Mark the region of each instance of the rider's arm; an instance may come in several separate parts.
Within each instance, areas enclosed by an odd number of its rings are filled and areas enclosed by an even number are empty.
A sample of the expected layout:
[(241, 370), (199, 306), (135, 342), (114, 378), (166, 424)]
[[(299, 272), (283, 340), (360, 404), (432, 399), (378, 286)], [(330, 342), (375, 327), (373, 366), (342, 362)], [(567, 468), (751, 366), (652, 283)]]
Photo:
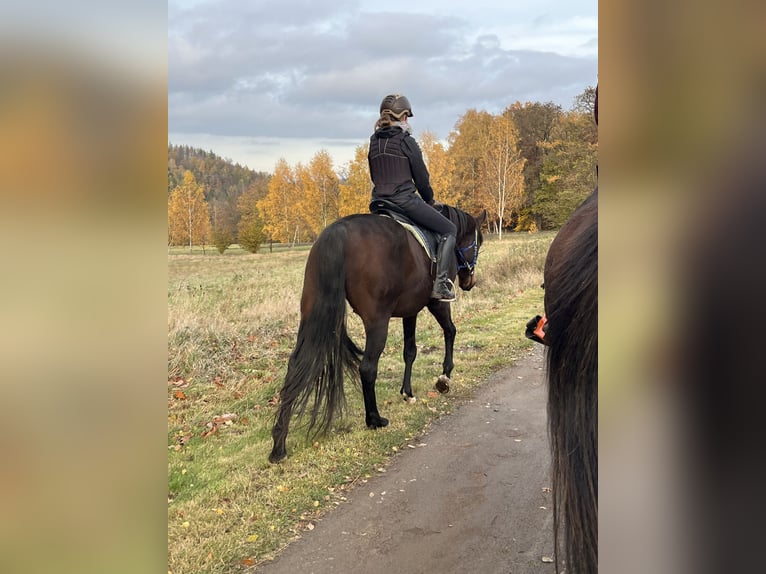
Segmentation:
[(414, 182), (417, 189), (423, 199), (426, 203), (432, 204), (434, 199), (434, 194), (430, 184), (430, 177), (423, 158), (422, 153), (416, 141), (410, 136), (406, 136), (402, 143), (402, 148), (405, 154), (409, 159)]

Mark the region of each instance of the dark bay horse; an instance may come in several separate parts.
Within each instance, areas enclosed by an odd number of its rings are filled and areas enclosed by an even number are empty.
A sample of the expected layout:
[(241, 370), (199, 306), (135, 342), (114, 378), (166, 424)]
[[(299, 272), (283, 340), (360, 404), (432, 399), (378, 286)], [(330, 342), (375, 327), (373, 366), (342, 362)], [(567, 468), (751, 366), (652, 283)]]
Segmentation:
[(554, 515), (554, 541), (558, 571), (559, 532), (563, 524), (566, 571), (575, 574), (591, 574), (597, 572), (597, 489), (598, 467), (597, 436), (597, 366), (598, 248), (598, 187), (577, 209), (557, 234), (550, 246), (544, 268), (544, 296), (545, 318), (538, 316), (527, 323), (527, 337), (547, 345), (548, 409), (549, 436), (552, 456), (552, 484)]
[[(445, 351), (440, 390), (446, 391), (453, 366), (453, 347), (456, 329), (451, 317), (450, 303), (430, 299), (433, 283), (432, 262), (414, 236), (392, 218), (370, 214), (358, 214), (339, 219), (326, 228), (314, 243), (307, 260), (300, 306), (301, 315), (296, 344), (289, 360), (285, 380), (280, 393), (280, 403), (272, 433), (274, 446), (268, 460), (273, 463), (286, 457), (286, 439), (292, 413), (303, 415), (308, 406), (308, 430), (320, 434), (328, 431), (335, 416), (340, 416), (345, 405), (344, 374), (352, 380), (361, 380), (365, 409), (365, 421), (369, 428), (385, 427), (389, 422), (379, 414), (374, 389), (379, 358), (385, 346), (390, 318), (402, 317), (404, 337), (404, 377), (400, 392), (405, 399), (412, 398), (411, 373), (416, 354), (415, 334), (417, 315), (426, 306), (444, 332)], [(458, 277), (461, 289), (468, 291), (475, 285), (475, 269), (482, 240), (481, 226), (486, 220), (486, 212), (474, 217), (454, 207), (442, 206), (442, 211), (457, 227), (456, 258), (459, 265), (453, 265), (451, 279)], [(346, 300), (363, 322), (366, 339), (363, 352), (350, 338), (346, 326)]]

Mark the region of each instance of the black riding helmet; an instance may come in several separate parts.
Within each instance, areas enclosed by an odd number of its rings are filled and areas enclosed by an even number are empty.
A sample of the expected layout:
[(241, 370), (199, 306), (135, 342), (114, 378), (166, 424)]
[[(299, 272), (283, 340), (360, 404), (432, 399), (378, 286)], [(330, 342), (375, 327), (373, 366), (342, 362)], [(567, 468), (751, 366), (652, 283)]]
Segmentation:
[(401, 120), (403, 116), (405, 117), (414, 117), (409, 100), (405, 96), (398, 94), (391, 94), (386, 96), (385, 96), (380, 105), (380, 112), (382, 115), (384, 111), (389, 111), (397, 120)]

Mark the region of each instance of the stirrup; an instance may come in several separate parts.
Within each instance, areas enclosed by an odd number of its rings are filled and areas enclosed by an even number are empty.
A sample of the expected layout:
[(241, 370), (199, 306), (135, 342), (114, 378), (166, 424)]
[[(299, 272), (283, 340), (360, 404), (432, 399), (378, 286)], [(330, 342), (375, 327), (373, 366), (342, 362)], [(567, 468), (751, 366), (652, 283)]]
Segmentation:
[(452, 302), (456, 300), (456, 296), (453, 282), (449, 279), (445, 279), (438, 287), (433, 289), (431, 295), (431, 299), (440, 300), (446, 302)]

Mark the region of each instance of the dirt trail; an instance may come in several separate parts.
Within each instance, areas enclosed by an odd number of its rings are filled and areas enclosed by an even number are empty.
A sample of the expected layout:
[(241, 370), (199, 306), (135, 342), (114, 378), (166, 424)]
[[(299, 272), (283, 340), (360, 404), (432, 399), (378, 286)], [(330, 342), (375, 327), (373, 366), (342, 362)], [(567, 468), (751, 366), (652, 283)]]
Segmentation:
[(501, 574), (553, 574), (553, 564), (542, 560), (553, 556), (551, 496), (549, 490), (549, 456), (546, 425), (546, 388), (544, 379), (542, 346), (537, 346), (513, 366), (492, 376), (471, 401), (435, 423), (414, 444), (426, 445), (404, 450), (383, 473), (356, 487), (348, 496), (348, 502), (334, 510), (272, 562), (256, 566), (258, 574), (354, 574), (430, 574), (434, 573)]

